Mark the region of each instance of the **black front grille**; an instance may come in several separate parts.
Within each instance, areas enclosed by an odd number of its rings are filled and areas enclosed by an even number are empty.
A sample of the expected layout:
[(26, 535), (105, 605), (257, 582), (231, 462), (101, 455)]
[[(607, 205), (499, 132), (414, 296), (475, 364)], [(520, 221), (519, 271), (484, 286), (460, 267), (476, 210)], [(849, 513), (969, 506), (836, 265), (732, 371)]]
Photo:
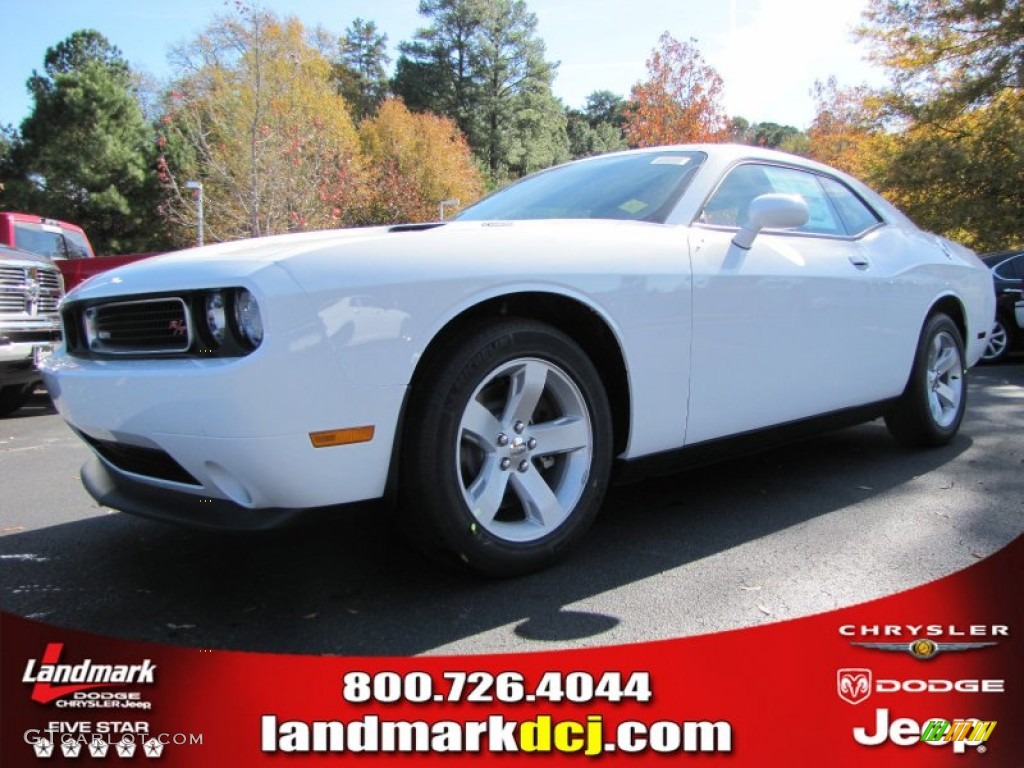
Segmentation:
[[(97, 298), (65, 302), (60, 311), (67, 353), (75, 357), (87, 359), (137, 358), (234, 358), (249, 355), (257, 348), (244, 338), (234, 318), (235, 297), (241, 288), (214, 288), (206, 290), (193, 290), (176, 293), (147, 294), (113, 298)], [(208, 307), (212, 303), (224, 308), (220, 324), (226, 324), (225, 334), (215, 334), (210, 330)], [(220, 295), (219, 303), (211, 300)]]
[(79, 436), (92, 447), (113, 466), (126, 472), (169, 481), (197, 486), (202, 486), (193, 476), (164, 451), (95, 438), (78, 431)]
[(187, 307), (184, 301), (177, 297), (168, 297), (97, 305), (86, 310), (84, 314), (87, 346), (91, 351), (109, 354), (176, 354), (188, 351), (192, 343), (192, 335)]

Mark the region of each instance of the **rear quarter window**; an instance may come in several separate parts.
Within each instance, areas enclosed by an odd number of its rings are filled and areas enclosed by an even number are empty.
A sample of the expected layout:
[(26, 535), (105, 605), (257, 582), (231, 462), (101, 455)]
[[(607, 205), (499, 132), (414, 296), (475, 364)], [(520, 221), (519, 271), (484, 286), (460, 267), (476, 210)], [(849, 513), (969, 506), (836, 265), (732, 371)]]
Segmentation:
[(833, 203), (843, 223), (846, 233), (851, 236), (858, 236), (881, 223), (881, 217), (848, 187), (832, 178), (822, 177), (822, 184)]

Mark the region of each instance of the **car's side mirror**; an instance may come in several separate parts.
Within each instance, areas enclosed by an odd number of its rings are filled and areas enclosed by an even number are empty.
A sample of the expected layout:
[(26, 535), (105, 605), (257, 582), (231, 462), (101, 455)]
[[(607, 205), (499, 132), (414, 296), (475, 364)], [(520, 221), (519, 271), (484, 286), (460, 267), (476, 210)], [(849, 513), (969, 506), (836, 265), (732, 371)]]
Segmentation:
[(736, 246), (745, 250), (750, 249), (757, 234), (763, 229), (782, 229), (802, 226), (809, 219), (809, 209), (804, 199), (800, 195), (791, 194), (769, 193), (754, 198), (749, 205), (746, 220), (732, 242)]

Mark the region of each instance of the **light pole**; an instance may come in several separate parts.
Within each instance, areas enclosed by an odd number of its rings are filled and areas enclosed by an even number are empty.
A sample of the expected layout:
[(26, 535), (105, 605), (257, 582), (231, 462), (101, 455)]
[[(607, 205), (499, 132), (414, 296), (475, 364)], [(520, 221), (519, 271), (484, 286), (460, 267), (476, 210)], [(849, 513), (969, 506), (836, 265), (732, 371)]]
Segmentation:
[(440, 202), (440, 221), (445, 221), (445, 207), (456, 207), (460, 205), (460, 199), (448, 199)]
[(192, 190), (197, 204), (197, 246), (204, 246), (204, 235), (203, 231), (204, 225), (203, 200), (203, 183), (196, 181), (187, 181), (185, 184), (186, 189)]

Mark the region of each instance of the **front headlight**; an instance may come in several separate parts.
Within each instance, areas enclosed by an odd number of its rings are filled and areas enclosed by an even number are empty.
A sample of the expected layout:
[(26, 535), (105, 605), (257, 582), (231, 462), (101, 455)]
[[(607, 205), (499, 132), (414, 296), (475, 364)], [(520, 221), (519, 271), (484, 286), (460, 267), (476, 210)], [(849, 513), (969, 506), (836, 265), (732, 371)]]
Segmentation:
[(263, 328), (258, 304), (255, 297), (247, 289), (239, 289), (236, 294), (234, 300), (234, 316), (236, 324), (244, 342), (246, 342), (254, 349), (261, 344), (263, 337)]
[(219, 345), (223, 344), (227, 334), (227, 321), (224, 296), (221, 292), (207, 294), (205, 301), (207, 329), (215, 342)]

